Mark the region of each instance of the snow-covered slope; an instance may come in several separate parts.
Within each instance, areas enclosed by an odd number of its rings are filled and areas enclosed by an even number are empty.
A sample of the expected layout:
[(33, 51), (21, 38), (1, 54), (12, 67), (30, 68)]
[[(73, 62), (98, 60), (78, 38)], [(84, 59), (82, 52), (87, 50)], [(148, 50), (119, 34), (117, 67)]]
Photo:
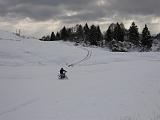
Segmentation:
[(14, 40), (19, 41), (23, 38), (21, 38), (17, 36), (16, 35), (15, 33), (11, 33), (6, 31), (0, 30), (0, 40)]
[[(0, 120), (159, 120), (160, 118), (160, 53), (156, 52), (140, 53), (135, 52), (129, 53), (115, 53), (109, 52), (103, 49), (95, 48), (86, 48), (73, 46), (72, 43), (65, 42), (44, 42), (33, 39), (26, 39), (20, 38), (11, 33), (0, 31)], [(58, 80), (57, 75), (61, 67), (63, 67), (67, 70), (68, 80)], [(71, 67), (67, 67), (67, 65), (74, 65)]]

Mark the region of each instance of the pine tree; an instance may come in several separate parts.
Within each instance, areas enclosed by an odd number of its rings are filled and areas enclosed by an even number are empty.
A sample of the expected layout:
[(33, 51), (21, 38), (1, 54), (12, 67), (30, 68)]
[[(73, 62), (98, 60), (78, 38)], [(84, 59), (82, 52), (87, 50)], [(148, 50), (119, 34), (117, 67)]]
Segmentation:
[(77, 25), (76, 36), (78, 41), (81, 42), (84, 40), (84, 34), (82, 25)]
[(60, 37), (60, 33), (58, 31), (56, 34), (56, 40), (60, 40), (61, 38)]
[(107, 31), (106, 31), (104, 36), (105, 42), (106, 44), (112, 41), (113, 39), (113, 33), (110, 28), (110, 26)]
[(116, 41), (120, 41), (123, 42), (124, 41), (124, 37), (125, 33), (124, 34), (124, 29), (120, 27), (122, 26), (119, 25), (119, 23), (117, 23), (114, 31), (114, 38)]
[(142, 37), (141, 44), (143, 48), (150, 49), (152, 45), (151, 37), (150, 32), (148, 29), (147, 25), (146, 24), (142, 32)]
[(52, 32), (51, 35), (50, 41), (52, 41), (56, 40), (56, 37), (54, 32)]
[(65, 31), (67, 31), (67, 39), (70, 41), (74, 40), (73, 39), (73, 37), (72, 28), (69, 28)]
[(128, 32), (129, 37), (129, 41), (135, 45), (135, 46), (139, 46), (139, 35), (138, 28), (135, 24), (134, 22), (133, 22), (129, 29), (129, 34)]
[(87, 23), (86, 23), (83, 29), (84, 31), (84, 42), (87, 44), (89, 42), (89, 38), (90, 30)]
[(62, 40), (66, 41), (68, 39), (68, 35), (66, 27), (64, 26), (62, 30), (60, 32), (60, 36)]
[(97, 26), (97, 42), (99, 46), (102, 46), (104, 44), (102, 43), (103, 37), (99, 26)]
[(97, 47), (98, 43), (97, 42), (98, 38), (97, 31), (97, 27), (94, 25), (92, 25), (90, 29), (89, 39), (90, 43), (90, 45), (96, 45)]

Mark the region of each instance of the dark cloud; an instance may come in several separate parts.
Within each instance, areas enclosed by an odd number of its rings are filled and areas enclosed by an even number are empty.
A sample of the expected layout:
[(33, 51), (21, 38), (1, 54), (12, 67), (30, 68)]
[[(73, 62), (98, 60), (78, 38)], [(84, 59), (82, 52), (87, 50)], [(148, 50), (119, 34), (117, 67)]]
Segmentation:
[[(160, 2), (159, 0), (1, 0), (0, 3), (0, 14), (1, 16), (5, 16), (9, 14), (13, 14), (18, 16), (29, 17), (33, 19), (41, 21), (54, 18), (61, 18), (70, 19), (72, 18), (82, 20), (85, 18), (88, 20), (92, 19), (93, 21), (99, 18), (104, 17), (111, 15), (111, 13), (127, 14), (133, 14), (148, 15), (152, 14), (159, 15), (160, 7), (159, 8)], [(67, 16), (63, 13), (66, 11), (77, 11), (78, 13), (79, 14), (72, 16), (74, 17)], [(98, 2), (105, 4), (101, 6), (97, 5)]]
[[(106, 19), (113, 22), (117, 21), (132, 20), (138, 21), (140, 23), (149, 23), (151, 27), (152, 24), (150, 20), (152, 20), (152, 17), (160, 17), (160, 9), (159, 4), (160, 6), (160, 0), (0, 0), (0, 20), (2, 17), (4, 21), (5, 19), (9, 22), (15, 23), (15, 21), (20, 21), (26, 18), (30, 18), (31, 19), (35, 22), (41, 22), (51, 20), (59, 21), (65, 25), (68, 24), (75, 24), (84, 22), (97, 22), (104, 23)], [(144, 16), (151, 16), (148, 20), (144, 19), (147, 18)], [(153, 26), (155, 29), (156, 27), (155, 22)]]
[(11, 13), (12, 14), (18, 15), (26, 17), (29, 17), (36, 20), (45, 20), (58, 17), (63, 15), (65, 16), (64, 12), (66, 12), (69, 10), (79, 11), (84, 9), (92, 2), (94, 2), (94, 0), (1, 0), (0, 3), (0, 14), (1, 16), (5, 16)]
[(55, 6), (63, 4), (69, 4), (67, 5), (72, 4), (80, 4), (78, 5), (88, 3), (92, 1), (93, 0), (1, 0), (2, 2), (1, 3), (10, 5), (23, 4), (30, 4), (34, 5), (32, 4), (37, 5), (51, 5)]
[(111, 9), (113, 9), (120, 12), (125, 13), (133, 14), (148, 15), (152, 14), (157, 15), (159, 16), (160, 14), (160, 6), (159, 8), (160, 4), (160, 0), (108, 0), (110, 3), (109, 9), (113, 10)]

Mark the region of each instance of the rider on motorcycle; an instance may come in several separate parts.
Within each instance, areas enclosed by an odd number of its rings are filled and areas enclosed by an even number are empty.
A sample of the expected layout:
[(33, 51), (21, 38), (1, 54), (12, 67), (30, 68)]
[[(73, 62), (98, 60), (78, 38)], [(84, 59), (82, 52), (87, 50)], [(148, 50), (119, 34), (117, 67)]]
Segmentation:
[(61, 79), (65, 78), (66, 75), (65, 74), (67, 71), (62, 68), (60, 70), (60, 75)]

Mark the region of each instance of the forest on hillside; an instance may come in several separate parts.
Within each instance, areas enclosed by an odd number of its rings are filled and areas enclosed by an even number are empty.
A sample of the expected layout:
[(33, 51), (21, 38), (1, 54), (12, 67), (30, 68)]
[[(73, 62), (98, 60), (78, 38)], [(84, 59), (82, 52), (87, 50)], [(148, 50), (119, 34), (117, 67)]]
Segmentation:
[(39, 40), (46, 41), (56, 41), (61, 40), (66, 41), (75, 42), (75, 45), (92, 46), (102, 47), (106, 47), (110, 49), (111, 51), (115, 52), (119, 52), (138, 51), (142, 52), (145, 51), (160, 51), (160, 34), (158, 34), (154, 36), (153, 37), (150, 33), (150, 31), (146, 24), (141, 32), (139, 32), (138, 27), (133, 21), (129, 29), (126, 29), (123, 23), (120, 23), (120, 25), (117, 21), (117, 23), (112, 23), (104, 33), (102, 33), (99, 25), (97, 26), (94, 25), (88, 26), (87, 22), (83, 27), (81, 24), (78, 24), (73, 27), (68, 28), (64, 26), (63, 28), (56, 33), (54, 32), (51, 33), (51, 35), (45, 36), (44, 36)]

